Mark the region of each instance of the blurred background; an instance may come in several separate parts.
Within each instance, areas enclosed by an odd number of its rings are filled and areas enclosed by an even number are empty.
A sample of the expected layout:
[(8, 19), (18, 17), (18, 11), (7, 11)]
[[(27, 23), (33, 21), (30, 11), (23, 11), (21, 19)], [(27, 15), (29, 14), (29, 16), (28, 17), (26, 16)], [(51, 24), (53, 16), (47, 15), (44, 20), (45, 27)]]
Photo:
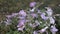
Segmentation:
[(42, 8), (46, 6), (49, 6), (53, 8), (51, 9), (53, 9), (55, 13), (60, 13), (59, 10), (60, 12), (60, 0), (0, 0), (0, 17), (2, 13), (2, 15), (6, 14), (10, 14), (14, 12), (17, 12), (21, 9), (27, 9), (25, 8), (29, 7), (29, 3), (34, 1), (37, 2), (44, 3), (41, 5), (41, 9)]
[[(29, 3), (34, 1), (37, 2), (44, 3), (39, 7), (42, 8), (48, 6), (52, 8), (54, 12), (54, 14), (60, 14), (60, 0), (0, 0), (0, 20), (4, 20), (5, 15), (17, 12), (19, 12), (20, 9), (24, 9), (24, 10), (28, 8), (29, 8)], [(56, 27), (60, 30), (60, 17), (58, 16), (56, 16), (56, 22), (57, 26)], [(60, 31), (59, 30), (58, 33), (59, 34)]]

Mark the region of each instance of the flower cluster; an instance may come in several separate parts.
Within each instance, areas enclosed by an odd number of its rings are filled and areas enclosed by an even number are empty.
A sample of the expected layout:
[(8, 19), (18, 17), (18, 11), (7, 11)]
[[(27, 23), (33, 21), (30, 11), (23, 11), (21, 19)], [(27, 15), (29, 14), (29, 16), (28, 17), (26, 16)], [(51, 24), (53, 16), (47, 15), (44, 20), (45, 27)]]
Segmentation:
[[(29, 32), (32, 32), (32, 34), (44, 33), (44, 32), (49, 31), (48, 29), (50, 29), (51, 32), (52, 32), (52, 34), (55, 34), (59, 30), (55, 27), (55, 21), (53, 16), (53, 10), (50, 7), (45, 7), (45, 9), (44, 10), (46, 11), (43, 11), (41, 9), (38, 9), (38, 7), (35, 6), (38, 4), (36, 2), (32, 2), (30, 3), (30, 7), (32, 7), (32, 9), (30, 8), (28, 10), (25, 11), (25, 10), (21, 10), (18, 13), (12, 13), (12, 15), (6, 15), (7, 18), (7, 21), (4, 22), (8, 25), (11, 23), (11, 18), (17, 17), (16, 18), (20, 19), (18, 20), (18, 24), (17, 24), (18, 31), (22, 31), (23, 33), (24, 31), (29, 31)], [(47, 10), (45, 10), (46, 8)], [(39, 27), (37, 28), (37, 27)], [(26, 29), (24, 30), (24, 29)], [(31, 30), (33, 30), (31, 31)], [(52, 25), (51, 25), (52, 24)], [(33, 31), (33, 32), (32, 32)]]

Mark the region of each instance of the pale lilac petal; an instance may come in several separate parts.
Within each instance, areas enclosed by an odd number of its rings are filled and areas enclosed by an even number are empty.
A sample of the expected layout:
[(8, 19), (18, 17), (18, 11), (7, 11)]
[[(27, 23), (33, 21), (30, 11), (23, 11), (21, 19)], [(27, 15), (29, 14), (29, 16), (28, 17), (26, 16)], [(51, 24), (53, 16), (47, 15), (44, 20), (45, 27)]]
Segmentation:
[(43, 33), (44, 32), (45, 32), (48, 27), (46, 27), (42, 29), (37, 32)]
[(45, 13), (43, 13), (40, 15), (42, 19), (47, 20), (49, 18), (45, 16)]
[(19, 31), (23, 31), (23, 30), (25, 27), (25, 20), (20, 20), (18, 25), (17, 26)]
[(51, 26), (50, 32), (51, 30), (52, 34), (57, 34), (55, 33), (59, 30), (54, 26)]
[(23, 29), (26, 27), (24, 26), (23, 26), (19, 28), (18, 27), (18, 31), (22, 31), (23, 33)]
[(54, 24), (55, 23), (55, 19), (54, 21), (53, 17), (48, 18), (50, 19), (50, 24)]
[(36, 31), (34, 31), (33, 34), (38, 34), (38, 32)]
[(23, 16), (26, 16), (27, 15), (25, 11), (24, 10), (20, 10), (19, 14)]
[(30, 5), (30, 7), (35, 7), (36, 3), (37, 2), (31, 2)]
[(34, 19), (36, 17), (37, 19), (38, 15), (34, 13), (33, 13), (31, 15)]
[(49, 15), (47, 16), (52, 16), (53, 12), (53, 10), (49, 7), (44, 7), (48, 10), (45, 12)]
[(20, 20), (17, 22), (19, 22), (18, 26), (20, 27), (24, 25), (25, 24), (25, 20)]
[(50, 31), (53, 32), (57, 32), (58, 30), (55, 26), (51, 26), (51, 27)]
[(45, 12), (49, 15), (47, 16), (52, 16), (52, 11), (47, 11)]
[(37, 13), (41, 13), (40, 9), (39, 11), (38, 9)]

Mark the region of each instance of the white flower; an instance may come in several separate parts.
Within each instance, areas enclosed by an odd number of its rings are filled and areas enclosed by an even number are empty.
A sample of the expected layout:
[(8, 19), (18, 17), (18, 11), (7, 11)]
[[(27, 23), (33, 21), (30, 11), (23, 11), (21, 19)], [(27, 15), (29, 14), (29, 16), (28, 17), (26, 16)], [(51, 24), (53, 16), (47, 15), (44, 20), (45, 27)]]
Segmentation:
[(29, 10), (32, 12), (34, 12), (35, 8), (35, 7), (32, 9)]
[(24, 26), (20, 27), (19, 26), (18, 31), (24, 31), (22, 30), (26, 27)]
[(47, 16), (52, 16), (53, 12), (53, 10), (49, 7), (44, 7), (48, 10), (45, 12), (49, 15)]
[(46, 27), (42, 29), (37, 32), (43, 33), (44, 32), (45, 32), (48, 27)]
[(37, 21), (39, 20), (35, 20), (35, 22), (37, 26), (41, 24)]
[(38, 34), (37, 31), (34, 31), (33, 34)]
[(41, 13), (41, 12), (38, 8), (37, 13)]
[(55, 21), (52, 16), (51, 18), (50, 16), (49, 21), (50, 19), (50, 24), (54, 24), (55, 22)]

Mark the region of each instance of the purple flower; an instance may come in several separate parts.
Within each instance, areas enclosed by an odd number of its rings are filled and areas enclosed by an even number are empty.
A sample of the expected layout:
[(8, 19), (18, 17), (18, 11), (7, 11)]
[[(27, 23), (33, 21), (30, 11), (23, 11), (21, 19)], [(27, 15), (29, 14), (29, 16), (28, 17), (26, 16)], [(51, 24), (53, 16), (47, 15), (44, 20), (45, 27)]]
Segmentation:
[(52, 34), (57, 34), (55, 33), (59, 30), (54, 26), (51, 26), (50, 32), (51, 30)]
[(51, 27), (50, 31), (53, 32), (57, 32), (58, 30), (55, 26), (51, 26)]
[(17, 25), (19, 31), (23, 31), (23, 30), (25, 27), (25, 20), (21, 20), (17, 21), (20, 23)]
[(24, 10), (20, 10), (19, 15), (26, 16), (26, 12)]
[(25, 24), (25, 20), (19, 20), (18, 23), (20, 23), (16, 26), (19, 27), (26, 25)]
[(47, 20), (49, 18), (45, 16), (45, 13), (43, 13), (40, 15), (42, 19)]
[(30, 7), (35, 7), (36, 3), (37, 2), (31, 2), (30, 5)]

